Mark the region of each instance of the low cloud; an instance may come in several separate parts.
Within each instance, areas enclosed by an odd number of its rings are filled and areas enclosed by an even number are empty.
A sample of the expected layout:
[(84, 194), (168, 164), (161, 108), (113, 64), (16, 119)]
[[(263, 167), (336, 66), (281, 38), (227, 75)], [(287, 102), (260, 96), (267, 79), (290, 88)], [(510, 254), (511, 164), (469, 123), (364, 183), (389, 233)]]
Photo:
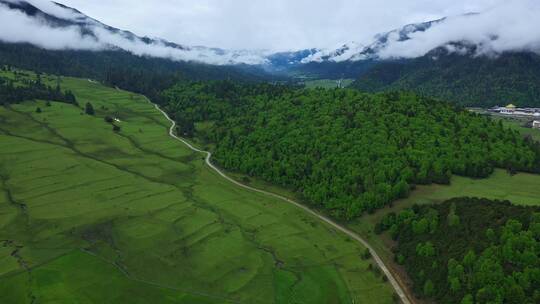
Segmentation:
[(540, 3), (536, 0), (512, 0), (479, 14), (458, 16), (448, 18), (443, 22), (434, 25), (425, 32), (412, 33), (409, 40), (399, 41), (398, 35), (391, 35), (386, 47), (379, 51), (378, 56), (383, 59), (392, 58), (413, 58), (421, 56), (438, 47), (445, 46), (450, 52), (463, 52), (463, 49), (449, 44), (457, 42), (477, 46), (476, 55), (495, 55), (509, 51), (523, 51), (540, 52), (540, 46)]
[[(540, 51), (540, 3), (536, 0), (477, 0), (477, 6), (464, 5), (462, 0), (417, 0), (413, 1), (385, 0), (394, 10), (382, 9), (379, 1), (366, 0), (361, 3), (351, 0), (337, 0), (331, 1), (315, 0), (319, 5), (307, 8), (308, 0), (291, 1), (278, 0), (261, 6), (248, 0), (220, 1), (216, 0), (192, 1), (164, 1), (157, 5), (154, 1), (137, 3), (125, 0), (111, 0), (111, 7), (119, 7), (125, 12), (127, 6), (133, 5), (134, 11), (144, 10), (145, 22), (125, 21), (135, 28), (151, 28), (160, 24), (180, 36), (190, 34), (184, 39), (170, 39), (198, 45), (194, 37), (206, 37), (205, 44), (231, 46), (254, 43), (259, 46), (262, 41), (278, 48), (282, 46), (317, 47), (323, 44), (336, 45), (336, 41), (356, 40), (358, 43), (348, 43), (345, 48), (329, 48), (305, 58), (302, 62), (331, 60), (336, 61), (359, 60), (367, 57), (358, 54), (374, 43), (373, 35), (382, 28), (393, 28), (404, 20), (426, 21), (461, 11), (480, 11), (478, 15), (463, 15), (448, 18), (425, 31), (409, 34), (409, 40), (401, 41), (398, 34), (390, 34), (387, 43), (378, 47), (376, 55), (382, 59), (419, 57), (438, 47), (445, 46), (450, 52), (465, 52), (456, 42), (477, 46), (477, 55), (496, 55), (506, 51)], [(0, 2), (0, 40), (12, 43), (29, 43), (51, 50), (71, 49), (96, 51), (114, 48), (119, 48), (140, 56), (150, 56), (182, 61), (194, 61), (217, 65), (234, 64), (268, 64), (266, 57), (271, 52), (250, 50), (239, 51), (200, 47), (173, 48), (158, 38), (149, 44), (137, 37), (123, 32), (115, 33), (110, 31), (100, 22), (46, 0), (27, 0), (32, 4), (50, 15), (73, 22), (72, 26), (56, 26), (43, 18), (29, 16), (19, 11), (10, 9)], [(109, 9), (108, 4), (74, 0), (68, 0), (99, 9), (106, 15)], [(326, 16), (324, 25), (319, 15)], [(181, 16), (178, 21), (170, 15)], [(21, 0), (2, 0), (17, 3)], [(178, 5), (182, 10), (173, 10)], [(157, 10), (151, 14), (146, 10)], [(115, 10), (112, 15), (118, 16)]]
[[(57, 26), (39, 15), (31, 17), (18, 10), (11, 9), (7, 6), (0, 3), (0, 19), (2, 23), (0, 30), (0, 40), (9, 43), (30, 43), (42, 48), (53, 50), (87, 50), (96, 51), (119, 48), (139, 56), (147, 56), (165, 58), (180, 61), (193, 61), (216, 65), (237, 64), (243, 63), (248, 64), (259, 64), (266, 63), (266, 60), (261, 52), (239, 51), (229, 51), (200, 47), (184, 47), (178, 48), (169, 46), (163, 41), (156, 39), (154, 43), (146, 43), (138, 37), (122, 32), (111, 32), (103, 25), (95, 20), (47, 1), (35, 1), (28, 1), (47, 14), (76, 23), (68, 26)], [(17, 3), (17, 0), (11, 0), (8, 2)]]
[(55, 50), (64, 49), (74, 49), (97, 50), (102, 49), (103, 46), (95, 39), (89, 36), (82, 36), (79, 29), (75, 26), (71, 26), (62, 28), (54, 28), (47, 25), (42, 20), (29, 17), (20, 11), (7, 9), (7, 6), (0, 4), (0, 20), (2, 20), (2, 26), (0, 30), (0, 40), (11, 43), (30, 43), (43, 48)]

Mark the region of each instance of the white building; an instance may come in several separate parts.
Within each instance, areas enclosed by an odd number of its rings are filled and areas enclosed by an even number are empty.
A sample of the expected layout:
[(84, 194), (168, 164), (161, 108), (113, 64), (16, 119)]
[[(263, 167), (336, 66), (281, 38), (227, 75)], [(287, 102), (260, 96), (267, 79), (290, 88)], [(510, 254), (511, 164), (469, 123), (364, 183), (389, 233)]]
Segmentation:
[(535, 128), (540, 129), (540, 121), (534, 120), (536, 121), (533, 121), (532, 127)]
[(540, 119), (540, 108), (519, 108), (512, 104), (510, 104), (504, 107), (499, 107), (497, 106), (490, 109), (489, 111), (505, 115), (516, 116), (531, 116), (536, 118), (539, 117)]
[(514, 114), (516, 110), (516, 106), (512, 104), (510, 104), (505, 107), (500, 108), (500, 113), (503, 114)]

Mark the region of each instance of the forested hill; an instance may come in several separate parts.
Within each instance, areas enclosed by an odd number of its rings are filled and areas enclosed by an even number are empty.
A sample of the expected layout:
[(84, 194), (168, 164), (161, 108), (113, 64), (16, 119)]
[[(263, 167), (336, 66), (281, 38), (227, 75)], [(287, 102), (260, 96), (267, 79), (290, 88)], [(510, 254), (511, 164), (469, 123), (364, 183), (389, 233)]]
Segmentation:
[(388, 90), (408, 90), (449, 101), (466, 106), (478, 106), (487, 107), (512, 103), (521, 106), (540, 106), (540, 56), (533, 53), (507, 53), (494, 58), (482, 56), (478, 57), (455, 54), (449, 54), (439, 49), (425, 56), (414, 59), (382, 62), (374, 66), (359, 78), (352, 86), (364, 91), (373, 92)]
[[(40, 74), (37, 74), (36, 80), (30, 80), (26, 77), (29, 75), (25, 72), (19, 71), (10, 71), (10, 67), (4, 66), (0, 68), (0, 105), (8, 106), (8, 105), (25, 101), (38, 99), (50, 101), (47, 104), (49, 106), (51, 101), (63, 102), (78, 105), (75, 95), (69, 90), (63, 91), (58, 82), (54, 88), (43, 83)], [(6, 72), (10, 74), (13, 73), (14, 79), (3, 76)], [(42, 110), (38, 108), (40, 112)]]
[[(179, 133), (185, 136), (198, 136), (215, 143), (215, 160), (223, 167), (248, 174), (296, 190), (309, 202), (328, 210), (337, 217), (351, 218), (382, 207), (396, 199), (407, 196), (413, 184), (448, 183), (451, 173), (474, 177), (486, 177), (497, 167), (526, 171), (540, 171), (540, 149), (531, 141), (524, 140), (517, 132), (504, 129), (501, 124), (445, 103), (408, 93), (363, 94), (355, 90), (311, 90), (265, 84), (245, 85), (226, 82), (216, 82), (180, 84), (165, 92), (164, 97), (168, 102), (167, 109), (179, 124)], [(194, 122), (210, 121), (204, 132), (194, 132)]]
[(419, 297), (430, 298), (441, 304), (506, 303), (540, 303), (540, 209), (536, 207), (521, 207), (513, 205), (509, 202), (491, 201), (486, 199), (456, 198), (442, 204), (418, 206), (403, 211), (398, 214), (389, 214), (377, 225), (376, 232), (388, 230), (397, 242), (396, 255), (397, 262), (404, 265), (414, 284), (414, 290)]
[(65, 50), (47, 50), (28, 44), (13, 44), (0, 42), (0, 66), (8, 65), (23, 69), (50, 74), (96, 79), (112, 86), (117, 86), (127, 90), (145, 94), (155, 102), (159, 102), (159, 92), (181, 80), (207, 80), (230, 79), (246, 81), (257, 81), (270, 80), (269, 76), (257, 68), (245, 65), (227, 66), (220, 66), (189, 62), (172, 61), (168, 59), (137, 56), (120, 49), (101, 51)]

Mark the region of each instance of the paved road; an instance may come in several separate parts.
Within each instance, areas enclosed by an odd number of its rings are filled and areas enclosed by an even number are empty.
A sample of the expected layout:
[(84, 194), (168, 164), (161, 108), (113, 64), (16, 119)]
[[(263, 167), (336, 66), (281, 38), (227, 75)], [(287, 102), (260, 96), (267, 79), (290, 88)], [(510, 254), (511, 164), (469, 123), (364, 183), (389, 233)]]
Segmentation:
[(331, 219), (323, 215), (316, 212), (309, 208), (286, 197), (270, 192), (251, 187), (241, 183), (231, 178), (224, 173), (211, 162), (212, 152), (202, 150), (195, 147), (185, 140), (175, 135), (175, 130), (176, 124), (157, 104), (153, 104), (149, 99), (145, 97), (148, 102), (154, 105), (157, 110), (161, 112), (168, 121), (171, 122), (171, 126), (169, 130), (169, 135), (175, 139), (182, 142), (192, 150), (206, 155), (205, 161), (207, 165), (224, 178), (236, 185), (243, 188), (277, 198), (290, 203), (325, 222), (334, 228), (339, 230), (360, 243), (369, 250), (376, 263), (386, 276), (391, 284), (396, 293), (404, 304), (411, 304), (412, 302), (407, 294), (384, 263), (380, 257), (369, 243), (355, 233), (335, 222)]

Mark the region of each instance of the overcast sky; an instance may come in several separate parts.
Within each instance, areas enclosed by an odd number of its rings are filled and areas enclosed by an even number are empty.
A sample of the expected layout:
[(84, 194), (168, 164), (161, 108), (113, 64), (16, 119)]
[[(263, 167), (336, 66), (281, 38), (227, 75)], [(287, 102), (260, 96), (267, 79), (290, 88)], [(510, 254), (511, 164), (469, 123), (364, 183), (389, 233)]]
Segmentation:
[(225, 48), (285, 50), (316, 47), (329, 48), (351, 41), (366, 41), (375, 34), (403, 26), (405, 24), (431, 20), (446, 16), (485, 11), (507, 1), (503, 0), (163, 0), (159, 1), (141, 0), (92, 0), (57, 0), (109, 25), (132, 31), (136, 34), (164, 38), (181, 44), (213, 46)]
[[(497, 56), (508, 51), (531, 51), (540, 54), (540, 0), (474, 0), (395, 0), (334, 0), (330, 1), (314, 0), (171, 0), (153, 1), (113, 0), (103, 1), (63, 0), (64, 4), (78, 9), (85, 14), (111, 26), (131, 31), (140, 36), (160, 37), (189, 47), (185, 48), (173, 48), (158, 40), (150, 44), (138, 39), (131, 39), (108, 30), (83, 16), (46, 0), (27, 0), (47, 14), (69, 20), (85, 20), (85, 29), (91, 31), (93, 35), (84, 34), (79, 26), (74, 25), (58, 27), (40, 15), (30, 16), (18, 10), (9, 9), (7, 5), (0, 5), (0, 40), (13, 43), (27, 42), (48, 49), (68, 49), (101, 50), (113, 48), (120, 48), (139, 56), (152, 56), (184, 61), (197, 61), (212, 64), (269, 64), (267, 56), (271, 51), (294, 50), (308, 48), (322, 48), (319, 52), (303, 59), (303, 62), (326, 60), (336, 61), (365, 59), (363, 51), (374, 42), (373, 35), (402, 27), (407, 24), (428, 21), (448, 16), (445, 20), (431, 26), (428, 30), (409, 33), (406, 41), (396, 32), (389, 34), (384, 44), (376, 46), (376, 57), (382, 59), (419, 57), (438, 47), (446, 47), (448, 51), (466, 54), (469, 48), (463, 46), (475, 46), (475, 55)], [(350, 47), (344, 52), (334, 52), (335, 48), (345, 43)], [(206, 48), (190, 47), (198, 45), (223, 48), (227, 51)], [(463, 15), (472, 11), (480, 14)], [(15, 3), (25, 0), (6, 0)], [(268, 50), (263, 52), (250, 50)]]

